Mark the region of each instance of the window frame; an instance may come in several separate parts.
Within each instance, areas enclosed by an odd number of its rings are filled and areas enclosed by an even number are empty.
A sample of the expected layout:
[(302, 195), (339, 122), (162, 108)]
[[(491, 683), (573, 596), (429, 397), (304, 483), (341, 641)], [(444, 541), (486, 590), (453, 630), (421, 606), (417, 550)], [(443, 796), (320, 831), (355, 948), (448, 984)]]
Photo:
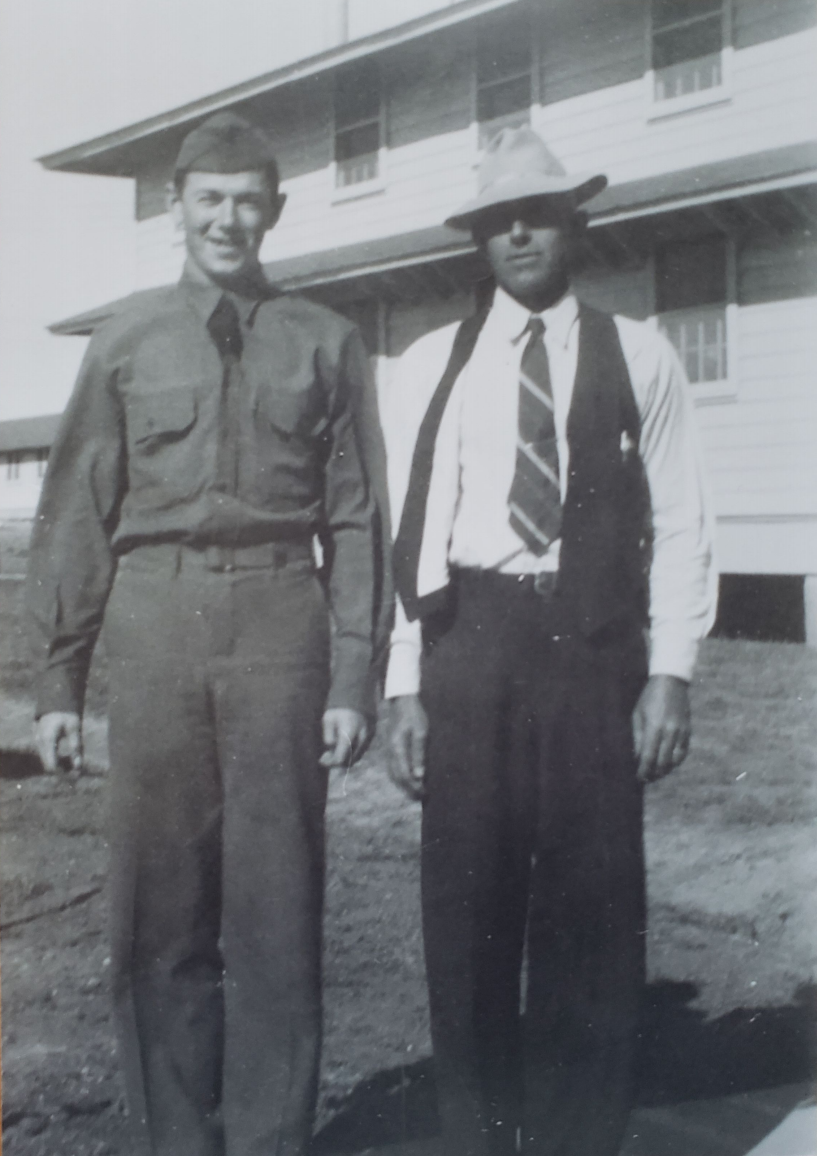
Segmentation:
[[(541, 55), (539, 10), (528, 11), (524, 18), (528, 21), (530, 49), (530, 102), (528, 106), (528, 125), (535, 129), (541, 102)], [(484, 154), (484, 148), (480, 143), (480, 134), (481, 122), (478, 114), (479, 94), (482, 87), (479, 82), (479, 28), (474, 28), (471, 39), (471, 143), (474, 167), (480, 163)], [(505, 80), (517, 79), (525, 73), (516, 73), (490, 83), (495, 86)]]
[[(688, 383), (691, 398), (696, 406), (736, 401), (738, 396), (737, 349), (738, 317), (737, 290), (737, 240), (733, 233), (722, 231), (724, 242), (725, 280), (725, 300), (722, 305), (718, 303), (717, 308), (723, 308), (725, 329), (726, 376), (716, 380)], [(685, 313), (689, 309), (671, 310), (659, 313), (657, 307), (657, 251), (660, 244), (678, 244), (688, 241), (692, 243), (705, 238), (689, 237), (660, 242), (656, 239), (651, 248), (647, 263), (649, 279), (650, 305), (649, 323), (655, 331), (664, 334), (678, 353), (674, 344), (664, 332), (661, 323), (663, 317)], [(705, 309), (706, 305), (688, 307)]]
[(646, 26), (645, 47), (647, 67), (643, 78), (647, 121), (656, 121), (698, 109), (722, 104), (730, 101), (732, 97), (734, 52), (732, 31), (733, 27), (732, 0), (721, 0), (721, 28), (722, 44), (720, 52), (721, 80), (719, 84), (693, 92), (659, 99), (655, 93), (657, 71), (654, 66), (654, 55), (653, 0), (646, 0)]
[(382, 64), (380, 57), (369, 58), (364, 56), (363, 60), (372, 59), (378, 76), (379, 94), (379, 113), (376, 121), (379, 133), (377, 155), (378, 172), (374, 178), (343, 185), (337, 183), (339, 163), (336, 157), (336, 145), (338, 133), (361, 125), (375, 123), (375, 117), (339, 129), (337, 122), (336, 84), (334, 77), (331, 96), (332, 108), (332, 133), (331, 138), (332, 156), (329, 168), (330, 196), (332, 203), (342, 203), (385, 191), (386, 186), (387, 144), (386, 97)]

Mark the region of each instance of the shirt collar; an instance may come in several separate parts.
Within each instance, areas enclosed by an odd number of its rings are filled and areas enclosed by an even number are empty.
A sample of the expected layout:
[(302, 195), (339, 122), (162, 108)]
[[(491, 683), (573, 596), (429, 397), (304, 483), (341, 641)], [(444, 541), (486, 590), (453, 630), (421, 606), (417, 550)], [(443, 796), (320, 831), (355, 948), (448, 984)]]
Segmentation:
[[(515, 344), (521, 340), (527, 328), (532, 313), (499, 286), (496, 289), (492, 312), (501, 331), (509, 341)], [(545, 324), (548, 341), (567, 348), (572, 328), (578, 319), (578, 302), (573, 292), (569, 291), (552, 306), (538, 314)]]
[(180, 285), (186, 297), (206, 324), (223, 295), (233, 302), (244, 325), (251, 327), (260, 303), (276, 295), (277, 291), (264, 277), (260, 269), (258, 279), (248, 283), (246, 289), (241, 292), (223, 290), (215, 284), (201, 280), (191, 273), (188, 262), (182, 272)]

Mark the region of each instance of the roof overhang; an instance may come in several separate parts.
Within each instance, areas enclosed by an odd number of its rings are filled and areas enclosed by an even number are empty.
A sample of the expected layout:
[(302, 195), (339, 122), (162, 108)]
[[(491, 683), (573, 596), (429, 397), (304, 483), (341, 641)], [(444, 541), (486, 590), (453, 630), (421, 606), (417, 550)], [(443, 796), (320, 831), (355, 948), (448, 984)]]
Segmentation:
[(51, 446), (61, 418), (60, 414), (45, 415), (0, 421), (0, 453), (8, 453), (40, 450)]
[(281, 87), (319, 75), (345, 64), (438, 32), (520, 2), (520, 0), (461, 0), (441, 10), (309, 57), (118, 130), (38, 158), (43, 166), (51, 170), (133, 178), (150, 153), (155, 152), (158, 136), (180, 137), (204, 118), (216, 112), (267, 94)]
[[(759, 228), (781, 234), (815, 226), (817, 219), (817, 145), (809, 142), (611, 186), (590, 205), (588, 245), (600, 260), (611, 263), (641, 259), (656, 235), (662, 238), (681, 237), (714, 230), (742, 232)], [(271, 263), (265, 267), (269, 279), (283, 290), (305, 292), (329, 303), (367, 296), (379, 296), (386, 300), (419, 300), (428, 295), (445, 297), (470, 286), (487, 271), (469, 236), (441, 226), (306, 254)], [(123, 305), (125, 298), (61, 321), (49, 327), (55, 334), (86, 335)]]

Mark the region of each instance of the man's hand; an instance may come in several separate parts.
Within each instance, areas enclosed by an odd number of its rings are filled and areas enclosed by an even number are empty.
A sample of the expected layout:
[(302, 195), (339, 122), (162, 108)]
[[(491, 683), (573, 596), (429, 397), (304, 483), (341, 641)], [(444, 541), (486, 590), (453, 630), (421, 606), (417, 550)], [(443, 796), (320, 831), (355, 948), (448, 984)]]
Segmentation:
[(650, 677), (640, 697), (633, 714), (633, 730), (636, 755), (639, 759), (638, 776), (645, 783), (663, 777), (684, 761), (688, 751), (691, 732), (691, 722), (688, 685), (684, 680), (670, 675), (655, 675)]
[(321, 765), (327, 768), (344, 765), (349, 766), (363, 751), (369, 736), (369, 727), (365, 716), (354, 709), (340, 708), (330, 708), (323, 714), (323, 739), (326, 749), (320, 760)]
[(76, 713), (55, 711), (44, 714), (35, 723), (34, 735), (36, 748), (45, 771), (52, 774), (60, 770), (79, 772), (83, 769), (83, 755), (80, 716)]
[(417, 695), (403, 695), (390, 701), (387, 747), (388, 751), (388, 766), (390, 777), (411, 799), (418, 800), (424, 795), (425, 767), (425, 751), (428, 727), (426, 714)]

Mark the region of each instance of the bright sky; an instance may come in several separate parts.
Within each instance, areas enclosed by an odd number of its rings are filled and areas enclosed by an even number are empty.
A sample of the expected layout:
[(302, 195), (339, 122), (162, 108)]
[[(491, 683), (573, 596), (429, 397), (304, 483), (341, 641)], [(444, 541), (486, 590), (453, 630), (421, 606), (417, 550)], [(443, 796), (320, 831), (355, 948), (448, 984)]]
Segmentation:
[[(64, 406), (86, 343), (85, 339), (50, 336), (45, 326), (132, 290), (132, 181), (50, 173), (34, 162), (36, 157), (120, 127), (321, 50), (336, 40), (341, 0), (111, 0), (1, 0), (0, 5), (0, 419), (57, 411)], [(349, 31), (352, 39), (379, 25), (394, 23), (445, 4), (440, 0), (350, 0)]]

